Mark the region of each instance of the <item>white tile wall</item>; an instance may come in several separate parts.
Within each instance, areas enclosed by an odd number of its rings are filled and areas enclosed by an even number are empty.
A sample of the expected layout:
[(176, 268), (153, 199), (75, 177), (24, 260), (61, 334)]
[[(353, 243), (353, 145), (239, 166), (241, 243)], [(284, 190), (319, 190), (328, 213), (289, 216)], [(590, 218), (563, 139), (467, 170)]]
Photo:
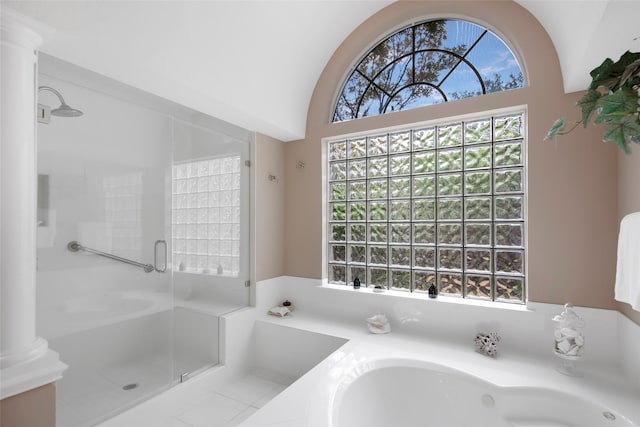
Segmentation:
[[(496, 331), (503, 337), (499, 347), (503, 350), (542, 357), (552, 357), (553, 335), (552, 317), (563, 310), (563, 306), (558, 304), (529, 303), (527, 307), (516, 305), (504, 304), (500, 307), (451, 297), (432, 300), (425, 296), (417, 297), (401, 292), (374, 293), (371, 289), (355, 290), (351, 287), (335, 285), (322, 287), (321, 281), (294, 277), (283, 277), (256, 284), (258, 295), (272, 302), (288, 299), (296, 304), (296, 310), (331, 321), (357, 325), (362, 325), (365, 319), (377, 313), (385, 313), (391, 323), (392, 331), (409, 334), (426, 339), (439, 340), (460, 345), (468, 344), (477, 332)], [(576, 307), (576, 312), (586, 320), (585, 335), (586, 343), (584, 362), (597, 363), (619, 363), (620, 345), (617, 332), (619, 312), (610, 310)]]

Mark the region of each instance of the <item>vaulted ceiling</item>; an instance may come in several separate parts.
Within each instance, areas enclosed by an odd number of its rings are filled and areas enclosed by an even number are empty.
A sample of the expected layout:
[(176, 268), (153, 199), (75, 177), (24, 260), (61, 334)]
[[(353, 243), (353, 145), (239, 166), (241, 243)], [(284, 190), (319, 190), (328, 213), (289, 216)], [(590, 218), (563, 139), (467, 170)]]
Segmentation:
[[(314, 86), (327, 62), (339, 45), (358, 25), (391, 2), (374, 0), (202, 1), (2, 1), (0, 7), (9, 7), (47, 26), (42, 52), (238, 125), (286, 141), (304, 138), (307, 111)], [(640, 50), (640, 27), (636, 24), (640, 11), (640, 0), (516, 0), (539, 20), (549, 34), (559, 55), (566, 93), (585, 89), (589, 83), (588, 73), (607, 56), (617, 58), (626, 50)]]

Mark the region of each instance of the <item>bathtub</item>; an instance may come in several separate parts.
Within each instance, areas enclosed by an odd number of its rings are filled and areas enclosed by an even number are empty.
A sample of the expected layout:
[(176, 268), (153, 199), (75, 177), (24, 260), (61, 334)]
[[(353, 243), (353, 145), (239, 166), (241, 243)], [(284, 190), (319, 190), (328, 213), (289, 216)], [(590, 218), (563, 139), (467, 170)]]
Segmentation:
[(638, 427), (622, 415), (598, 403), (549, 388), (525, 387), (501, 387), (468, 374), (431, 363), (410, 359), (382, 359), (362, 365), (357, 365), (352, 372), (345, 375), (339, 382), (332, 402), (331, 425), (335, 427), (387, 427), (391, 426), (454, 427)]
[[(622, 373), (611, 367), (583, 364), (584, 376), (579, 378), (569, 377), (556, 372), (557, 360), (550, 354), (548, 358), (505, 353), (494, 359), (474, 352), (472, 346), (456, 346), (441, 342), (430, 342), (393, 334), (382, 336), (335, 329), (336, 333), (349, 338), (348, 342), (333, 353), (242, 424), (242, 427), (290, 426), (303, 427), (612, 427), (640, 427), (640, 392)], [(311, 329), (310, 322), (299, 325)]]

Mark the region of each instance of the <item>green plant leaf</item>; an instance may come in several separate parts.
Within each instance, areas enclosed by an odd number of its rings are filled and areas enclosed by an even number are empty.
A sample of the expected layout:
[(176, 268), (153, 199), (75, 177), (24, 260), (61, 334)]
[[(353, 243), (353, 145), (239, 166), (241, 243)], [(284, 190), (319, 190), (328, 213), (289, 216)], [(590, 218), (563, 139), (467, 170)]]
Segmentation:
[[(620, 80), (617, 86), (612, 89), (615, 91), (627, 81), (622, 79), (626, 72), (628, 68), (634, 68), (633, 64), (640, 60), (640, 52), (634, 52), (626, 51), (621, 57), (616, 64), (615, 70), (617, 74), (619, 71)], [(633, 74), (633, 71), (630, 72)]]
[(547, 140), (554, 139), (557, 134), (562, 132), (565, 128), (565, 120), (564, 118), (560, 118), (555, 121), (552, 125), (544, 139), (545, 140)]
[(580, 121), (573, 122), (568, 130), (564, 119), (560, 119), (553, 123), (544, 140), (552, 139), (558, 135), (568, 134), (572, 131), (581, 123), (586, 127), (596, 114), (594, 124), (604, 123), (604, 130), (603, 141), (613, 141), (626, 153), (630, 152), (630, 144), (635, 143), (640, 144), (640, 89), (640, 52), (633, 52), (627, 51), (615, 62), (609, 58), (605, 59), (602, 64), (591, 71), (592, 81), (587, 92), (579, 99), (576, 105), (581, 108), (582, 117)]
[(625, 70), (622, 75), (620, 81), (620, 86), (624, 85), (629, 79), (633, 79), (635, 77), (640, 77), (640, 59), (637, 59), (630, 64), (626, 66)]
[(598, 118), (593, 122), (597, 124), (604, 121), (615, 120), (615, 116), (620, 116), (620, 117), (636, 113), (638, 105), (638, 94), (632, 89), (625, 86), (610, 95), (606, 95), (597, 100), (596, 105), (600, 110)]
[(609, 58), (605, 59), (601, 65), (591, 71), (592, 82), (589, 88), (590, 90), (594, 90), (601, 86), (603, 86), (612, 91), (616, 91), (620, 86), (620, 78), (625, 71), (626, 67), (635, 61), (640, 58), (640, 52), (634, 52), (626, 51), (620, 58), (618, 61), (614, 62)]
[(597, 101), (602, 97), (602, 94), (596, 90), (588, 90), (585, 94), (577, 103), (576, 105), (581, 108), (582, 112), (582, 122), (585, 128), (586, 128), (595, 109)]
[(606, 58), (601, 65), (591, 71), (590, 74), (592, 78), (592, 82), (588, 90), (593, 90), (597, 89), (600, 85), (600, 81), (604, 80), (605, 78), (609, 76), (611, 67), (615, 64), (610, 58)]
[(606, 121), (603, 137), (603, 142), (614, 141), (625, 153), (629, 154), (631, 151), (629, 143), (636, 140), (640, 134), (640, 122), (635, 115), (628, 115), (619, 120), (614, 120)]

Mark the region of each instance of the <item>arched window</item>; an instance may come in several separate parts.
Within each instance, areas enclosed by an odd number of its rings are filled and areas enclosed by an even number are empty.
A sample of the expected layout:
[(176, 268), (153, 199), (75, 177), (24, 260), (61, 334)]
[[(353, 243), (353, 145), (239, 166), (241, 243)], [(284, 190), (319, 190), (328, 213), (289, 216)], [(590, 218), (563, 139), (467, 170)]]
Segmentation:
[(423, 22), (401, 30), (388, 37), (367, 53), (347, 79), (337, 99), (332, 122), (345, 121), (368, 116), (372, 116), (501, 91), (524, 87), (524, 78), (519, 63), (511, 51), (503, 41), (488, 29), (474, 23), (457, 19), (446, 19)]
[[(393, 128), (370, 128), (354, 134), (332, 136), (326, 143), (326, 237), (328, 285), (361, 285), (373, 289), (422, 293), (436, 292), (442, 295), (501, 302), (526, 303), (526, 155), (527, 113), (520, 106), (508, 108), (501, 102), (499, 111), (475, 111), (471, 114), (437, 118), (416, 123), (397, 123)], [(522, 87), (524, 76), (516, 58), (503, 41), (484, 27), (463, 20), (448, 19), (423, 22), (396, 32), (377, 45), (363, 57), (344, 83), (334, 110), (333, 122), (371, 116)], [(480, 105), (497, 105), (488, 100)]]

